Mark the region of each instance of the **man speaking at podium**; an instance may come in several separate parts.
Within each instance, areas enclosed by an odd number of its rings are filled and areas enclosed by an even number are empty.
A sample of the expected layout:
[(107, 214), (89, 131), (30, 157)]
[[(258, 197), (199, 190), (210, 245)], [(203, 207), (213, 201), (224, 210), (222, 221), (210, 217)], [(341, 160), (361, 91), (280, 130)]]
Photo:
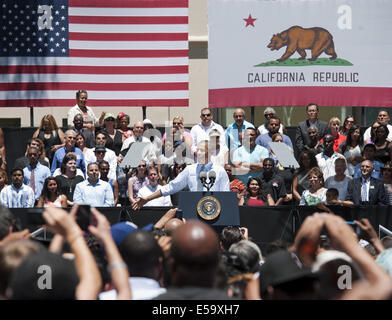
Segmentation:
[[(141, 197), (133, 204), (132, 208), (136, 210), (141, 208), (148, 202), (159, 197), (174, 194), (180, 191), (188, 185), (190, 191), (230, 191), (230, 182), (227, 174), (223, 167), (213, 165), (210, 161), (209, 146), (209, 141), (203, 140), (197, 146), (197, 163), (188, 166), (173, 180), (169, 182), (169, 184), (163, 186), (161, 189), (150, 195), (145, 197)], [(209, 183), (207, 183), (207, 178), (208, 176)]]

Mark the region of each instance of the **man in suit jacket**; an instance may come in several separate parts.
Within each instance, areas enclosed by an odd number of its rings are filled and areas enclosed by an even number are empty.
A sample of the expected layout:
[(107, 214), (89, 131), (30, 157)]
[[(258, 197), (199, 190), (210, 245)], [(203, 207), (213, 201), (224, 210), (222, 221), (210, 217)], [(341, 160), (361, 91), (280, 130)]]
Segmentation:
[(361, 177), (351, 180), (348, 185), (348, 189), (346, 197), (346, 201), (350, 201), (353, 205), (387, 205), (386, 195), (383, 182), (382, 181), (371, 176), (374, 169), (372, 161), (368, 160), (364, 160), (361, 164)]
[(309, 136), (308, 131), (309, 127), (313, 126), (317, 127), (320, 139), (322, 139), (329, 131), (328, 127), (328, 123), (320, 120), (318, 120), (318, 115), (319, 109), (318, 105), (314, 103), (309, 103), (306, 108), (306, 111), (308, 119), (306, 121), (299, 123), (299, 124), (296, 130), (295, 141), (296, 149), (298, 155), (305, 150), (304, 146), (311, 144), (311, 140)]

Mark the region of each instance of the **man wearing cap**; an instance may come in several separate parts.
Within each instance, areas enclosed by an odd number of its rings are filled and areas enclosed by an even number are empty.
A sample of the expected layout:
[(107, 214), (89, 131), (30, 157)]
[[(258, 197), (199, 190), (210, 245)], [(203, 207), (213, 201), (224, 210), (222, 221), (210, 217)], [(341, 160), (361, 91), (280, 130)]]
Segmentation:
[(211, 130), (216, 129), (221, 133), (220, 142), (221, 147), (226, 144), (224, 130), (222, 126), (216, 123), (212, 120), (213, 116), (211, 110), (208, 108), (202, 108), (200, 118), (201, 118), (201, 122), (193, 126), (190, 132), (192, 137), (193, 143), (192, 148), (192, 152), (196, 155), (197, 146), (200, 141), (207, 140), (209, 139), (209, 134)]
[(141, 197), (133, 204), (132, 208), (135, 210), (140, 208), (150, 201), (157, 198), (174, 194), (182, 190), (188, 185), (190, 191), (207, 191), (207, 188), (204, 187), (199, 178), (200, 176), (200, 172), (206, 172), (207, 176), (213, 171), (215, 172), (216, 176), (214, 185), (209, 189), (212, 191), (230, 191), (230, 183), (226, 172), (223, 167), (217, 166), (210, 161), (209, 146), (209, 141), (200, 141), (197, 147), (197, 163), (187, 166), (175, 179), (170, 181), (168, 184), (164, 185), (161, 189), (146, 197)]
[[(91, 163), (100, 163), (104, 160), (108, 162), (110, 167), (108, 175), (108, 178), (116, 180), (117, 160), (117, 158), (113, 150), (111, 150), (105, 147), (104, 144), (96, 144), (96, 147), (87, 151), (86, 156), (86, 165), (90, 164)], [(104, 134), (100, 133), (96, 135), (99, 136)]]
[[(264, 116), (266, 120), (266, 122), (258, 127), (258, 129), (257, 129), (260, 135), (268, 133), (267, 124), (270, 118), (276, 116), (277, 116), (276, 111), (271, 107), (267, 107), (264, 112)], [(280, 125), (278, 131), (281, 134), (285, 133), (285, 129), (283, 125), (283, 124), (280, 123)]]
[(74, 203), (81, 204), (87, 204), (93, 207), (112, 207), (114, 203), (114, 197), (112, 188), (108, 182), (102, 181), (99, 177), (99, 169), (98, 164), (94, 163), (90, 163), (87, 167), (87, 174), (88, 178), (84, 181), (77, 184), (75, 190), (73, 199)]
[(74, 130), (77, 134), (81, 133), (83, 136), (85, 140), (85, 145), (87, 148), (91, 148), (95, 146), (94, 137), (94, 133), (90, 130), (86, 128), (84, 128), (84, 120), (82, 115), (78, 113), (79, 114), (76, 114), (73, 121), (74, 125)]
[(239, 136), (242, 131), (248, 128), (254, 128), (253, 124), (245, 120), (245, 112), (242, 108), (238, 108), (234, 110), (233, 114), (234, 122), (228, 126), (225, 132), (226, 143), (230, 150), (234, 150), (241, 146), (241, 142)]

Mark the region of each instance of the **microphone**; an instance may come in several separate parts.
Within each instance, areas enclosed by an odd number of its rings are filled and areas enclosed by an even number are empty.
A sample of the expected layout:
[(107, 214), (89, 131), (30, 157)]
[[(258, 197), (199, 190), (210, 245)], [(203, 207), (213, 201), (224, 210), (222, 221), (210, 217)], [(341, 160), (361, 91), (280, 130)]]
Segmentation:
[(199, 178), (201, 182), (203, 185), (203, 187), (206, 183), (207, 177), (207, 173), (205, 171), (201, 171), (199, 175)]
[(216, 172), (212, 170), (211, 170), (208, 175), (209, 178), (210, 188), (214, 185), (216, 178)]

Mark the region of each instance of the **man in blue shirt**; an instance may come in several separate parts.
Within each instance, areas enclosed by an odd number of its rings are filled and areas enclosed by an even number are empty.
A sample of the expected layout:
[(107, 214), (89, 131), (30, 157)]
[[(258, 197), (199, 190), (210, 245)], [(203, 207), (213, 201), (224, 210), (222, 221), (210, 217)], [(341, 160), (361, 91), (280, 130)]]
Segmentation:
[(81, 204), (87, 204), (93, 207), (112, 207), (114, 203), (114, 197), (112, 188), (109, 183), (99, 179), (99, 167), (97, 163), (90, 163), (87, 168), (87, 172), (88, 178), (84, 181), (77, 184), (75, 190), (73, 199), (74, 203)]
[(228, 146), (229, 150), (234, 150), (239, 147), (240, 147), (242, 143), (241, 142), (239, 136), (242, 131), (248, 128), (254, 128), (253, 124), (244, 120), (245, 118), (245, 112), (242, 108), (238, 108), (234, 110), (233, 117), (235, 122), (229, 125), (225, 131), (226, 141), (226, 145)]
[(35, 196), (35, 200), (38, 201), (42, 191), (45, 179), (51, 175), (49, 168), (43, 165), (38, 162), (39, 156), (39, 150), (34, 147), (29, 147), (27, 151), (27, 156), (29, 160), (29, 165), (23, 169), (24, 176), (23, 183), (29, 186), (33, 189)]
[(261, 146), (256, 144), (256, 140), (257, 132), (255, 128), (249, 128), (244, 131), (243, 145), (236, 150), (233, 155), (232, 163), (233, 163), (232, 173), (246, 185), (250, 177), (255, 176), (259, 176), (263, 168), (263, 160), (269, 157), (269, 153), (267, 149)]
[[(268, 120), (266, 124), (268, 132), (259, 136), (256, 140), (256, 144), (265, 147), (269, 152), (270, 150), (269, 142), (272, 142), (272, 136), (277, 133), (279, 132), (280, 123), (280, 119), (278, 117), (274, 116)], [(290, 138), (286, 135), (282, 133), (281, 134), (283, 139), (283, 143), (287, 144), (293, 151), (293, 146)]]
[(84, 175), (86, 174), (85, 161), (83, 153), (79, 148), (75, 147), (76, 139), (76, 134), (74, 130), (67, 130), (65, 133), (65, 146), (56, 151), (53, 158), (51, 169), (51, 173), (52, 175), (57, 168), (61, 168), (61, 166), (64, 156), (69, 152), (73, 152), (77, 155), (76, 166), (82, 171)]
[[(384, 167), (384, 164), (379, 162), (380, 161), (375, 160), (376, 152), (376, 148), (374, 144), (366, 144), (363, 149), (362, 154), (363, 160), (370, 160), (373, 164), (373, 170), (371, 175), (373, 178), (380, 179), (382, 178), (381, 173), (381, 168)], [(355, 166), (354, 171), (354, 178), (360, 178), (362, 174), (361, 171), (361, 163), (359, 163)]]

